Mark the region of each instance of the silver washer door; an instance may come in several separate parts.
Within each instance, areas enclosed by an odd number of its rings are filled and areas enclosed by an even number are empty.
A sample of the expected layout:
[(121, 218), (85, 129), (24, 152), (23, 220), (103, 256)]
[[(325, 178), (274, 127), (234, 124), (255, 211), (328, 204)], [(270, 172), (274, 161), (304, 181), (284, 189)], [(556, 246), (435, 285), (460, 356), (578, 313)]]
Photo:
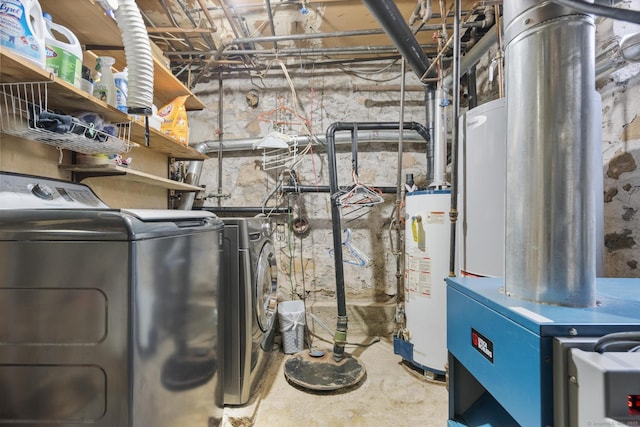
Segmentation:
[(263, 332), (267, 332), (271, 330), (275, 320), (275, 314), (277, 306), (277, 264), (272, 242), (266, 242), (263, 247), (260, 254), (257, 265), (256, 278), (256, 314), (260, 328)]

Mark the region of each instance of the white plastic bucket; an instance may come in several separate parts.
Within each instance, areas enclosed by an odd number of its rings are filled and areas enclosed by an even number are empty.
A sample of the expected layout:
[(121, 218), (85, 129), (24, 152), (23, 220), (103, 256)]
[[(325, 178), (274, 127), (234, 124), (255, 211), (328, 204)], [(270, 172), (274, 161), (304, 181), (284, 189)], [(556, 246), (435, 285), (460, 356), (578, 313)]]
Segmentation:
[(286, 354), (298, 353), (304, 349), (305, 310), (304, 302), (300, 300), (294, 301), (286, 301), (278, 303), (278, 317), (280, 328), (282, 335), (283, 352)]

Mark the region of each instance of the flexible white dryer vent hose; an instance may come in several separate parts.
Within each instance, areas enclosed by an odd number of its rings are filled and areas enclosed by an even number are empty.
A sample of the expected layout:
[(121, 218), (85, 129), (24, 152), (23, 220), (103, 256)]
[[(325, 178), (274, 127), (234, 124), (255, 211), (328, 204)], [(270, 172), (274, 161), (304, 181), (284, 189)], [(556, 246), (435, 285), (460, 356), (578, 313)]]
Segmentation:
[(152, 116), (154, 71), (154, 64), (148, 34), (139, 9), (134, 0), (118, 0), (118, 7), (115, 11), (116, 19), (122, 35), (128, 70), (128, 90), (127, 103), (129, 113), (148, 116)]

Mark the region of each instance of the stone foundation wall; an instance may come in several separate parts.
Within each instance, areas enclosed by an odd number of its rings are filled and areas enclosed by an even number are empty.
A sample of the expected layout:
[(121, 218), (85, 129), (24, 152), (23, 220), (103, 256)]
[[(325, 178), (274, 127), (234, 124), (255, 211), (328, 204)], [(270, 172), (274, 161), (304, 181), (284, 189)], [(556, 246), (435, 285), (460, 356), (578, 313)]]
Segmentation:
[(600, 89), (603, 99), (603, 111), (604, 115), (603, 126), (604, 183), (605, 244), (605, 269), (608, 277), (640, 277), (638, 266), (640, 259), (640, 249), (637, 242), (640, 238), (640, 228), (637, 214), (640, 207), (640, 173), (637, 162), (640, 156), (640, 73), (634, 76), (620, 81), (615, 77)]
[[(602, 97), (603, 119), (603, 142), (604, 216), (605, 274), (610, 277), (640, 277), (638, 266), (640, 259), (640, 248), (637, 243), (640, 239), (640, 229), (637, 212), (640, 208), (640, 193), (638, 189), (640, 182), (640, 171), (637, 166), (640, 153), (640, 63), (631, 63), (597, 82), (597, 88)], [(640, 26), (608, 20), (604, 20), (597, 26), (597, 47), (602, 48), (612, 40), (618, 40), (631, 33), (640, 31)], [(626, 0), (621, 6), (638, 9), (640, 4), (639, 0)]]
[[(329, 70), (326, 75), (315, 76), (313, 71), (289, 70), (300, 104), (294, 105), (290, 86), (282, 76), (253, 80), (234, 79), (224, 81), (223, 144), (229, 146), (241, 144), (252, 138), (262, 137), (274, 129), (289, 134), (303, 134), (297, 115), (308, 118), (312, 133), (322, 135), (333, 122), (397, 122), (399, 118), (398, 98), (399, 70), (397, 66), (395, 71), (358, 76), (350, 75), (338, 70)], [(262, 149), (223, 152), (222, 206), (264, 206), (266, 214), (275, 206), (291, 208), (291, 215), (272, 215), (276, 224), (274, 237), (278, 254), (280, 299), (306, 298), (309, 303), (335, 303), (335, 279), (329, 193), (283, 194), (275, 190), (280, 179), (289, 182), (289, 169), (283, 167), (264, 170)], [(350, 230), (350, 244), (365, 256), (366, 266), (354, 265), (361, 262), (345, 247), (343, 253), (348, 262), (344, 266), (347, 300), (367, 304), (395, 304), (396, 278), (395, 234), (390, 231), (396, 198), (396, 194), (384, 194), (384, 203), (369, 207), (342, 209), (342, 227)], [(358, 175), (360, 182), (369, 185), (395, 187), (397, 178), (397, 141), (360, 142), (358, 156)], [(190, 113), (191, 143), (218, 141), (218, 89), (216, 80), (196, 87), (195, 92), (207, 105), (207, 110)], [(309, 153), (299, 158), (293, 169), (300, 185), (329, 186), (327, 155), (323, 145), (314, 145)], [(402, 160), (403, 174), (414, 173), (418, 185), (426, 185), (426, 143), (417, 139), (405, 137)], [(411, 89), (406, 95), (405, 121), (425, 122), (424, 92), (414, 76), (407, 73), (406, 84)], [(207, 198), (198, 202), (206, 206), (218, 206), (218, 160), (215, 151), (205, 163), (200, 184), (206, 185)], [(340, 185), (347, 187), (353, 182), (351, 142), (337, 145), (337, 171)], [(295, 234), (291, 224), (302, 218), (309, 226), (308, 232), (301, 236)], [(250, 90), (259, 96), (258, 107), (252, 108), (245, 99)], [(283, 105), (289, 110), (283, 112), (277, 108)], [(280, 129), (276, 121), (286, 122)], [(384, 90), (385, 85), (393, 90)]]
[[(297, 103), (288, 80), (277, 74), (224, 80), (223, 128), (218, 130), (218, 84), (216, 80), (197, 86), (194, 91), (208, 105), (206, 110), (190, 113), (191, 144), (218, 141), (220, 130), (225, 147), (241, 146), (252, 138), (262, 137), (274, 129), (290, 134), (303, 134), (300, 117), (308, 118), (311, 132), (321, 136), (333, 122), (399, 121), (399, 67), (387, 70), (369, 70), (353, 73), (342, 70), (289, 69)], [(205, 185), (207, 198), (197, 203), (208, 206), (265, 206), (267, 213), (272, 206), (290, 207), (291, 215), (274, 215), (276, 248), (278, 253), (280, 299), (303, 298), (321, 314), (329, 317), (328, 325), (333, 328), (331, 313), (326, 307), (335, 302), (335, 283), (329, 195), (324, 193), (283, 194), (275, 190), (280, 179), (289, 180), (287, 168), (263, 169), (261, 150), (247, 149), (223, 153), (222, 182), (218, 184), (218, 160), (215, 153), (205, 162), (201, 183)], [(598, 82), (603, 108), (603, 158), (605, 237), (605, 274), (610, 277), (640, 277), (640, 220), (640, 172), (637, 165), (640, 160), (640, 66), (632, 63)], [(384, 195), (384, 203), (360, 209), (343, 209), (342, 226), (350, 230), (350, 241), (369, 261), (366, 266), (344, 264), (347, 301), (371, 310), (359, 308), (360, 313), (378, 313), (369, 320), (379, 326), (381, 315), (391, 323), (393, 312), (379, 307), (394, 306), (396, 291), (396, 239), (392, 227), (396, 194)], [(360, 143), (358, 156), (360, 181), (368, 185), (395, 186), (397, 171), (397, 140)], [(322, 145), (314, 145), (312, 151), (300, 158), (293, 168), (300, 185), (329, 185), (327, 155)], [(426, 143), (406, 139), (402, 159), (403, 175), (413, 173), (419, 186), (426, 184)], [(424, 94), (415, 76), (408, 71), (405, 120), (425, 124)], [(497, 86), (488, 82), (488, 67), (496, 52), (493, 48), (478, 64), (478, 97), (481, 104), (497, 97)], [(350, 144), (338, 145), (337, 165), (340, 184), (347, 186), (353, 181)], [(606, 21), (598, 25), (599, 48), (608, 38), (629, 30)], [(291, 224), (301, 217), (309, 226), (308, 232), (301, 236), (295, 234)], [(357, 260), (345, 249), (345, 259)], [(256, 95), (258, 106), (249, 103)], [(290, 110), (278, 111), (278, 106), (285, 106)], [(376, 325), (376, 331), (385, 329)]]

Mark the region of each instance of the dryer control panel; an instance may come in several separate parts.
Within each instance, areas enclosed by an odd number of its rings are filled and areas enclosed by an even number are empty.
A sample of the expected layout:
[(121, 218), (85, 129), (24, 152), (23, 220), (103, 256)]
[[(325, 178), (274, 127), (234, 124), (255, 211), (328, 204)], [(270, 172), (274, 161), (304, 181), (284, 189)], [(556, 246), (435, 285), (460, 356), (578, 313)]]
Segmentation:
[(88, 186), (82, 184), (42, 177), (28, 175), (0, 172), (0, 209), (110, 209), (107, 205), (102, 202)]

